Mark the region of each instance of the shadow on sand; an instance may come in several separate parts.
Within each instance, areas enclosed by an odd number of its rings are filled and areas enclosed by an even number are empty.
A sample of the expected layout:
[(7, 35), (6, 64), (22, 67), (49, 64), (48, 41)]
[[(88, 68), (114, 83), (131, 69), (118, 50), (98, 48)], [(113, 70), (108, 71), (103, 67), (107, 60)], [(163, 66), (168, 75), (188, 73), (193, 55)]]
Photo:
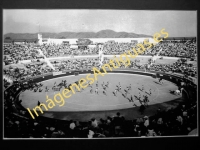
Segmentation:
[[(100, 119), (101, 118), (106, 119), (108, 115), (109, 116), (112, 117), (116, 115), (117, 112), (119, 112), (126, 118), (124, 119), (130, 120), (145, 116), (150, 116), (154, 115), (159, 107), (161, 110), (165, 110), (170, 108), (174, 108), (178, 106), (179, 102), (180, 103), (184, 101), (180, 98), (166, 102), (152, 105), (149, 105), (144, 111), (142, 115), (140, 111), (139, 110), (140, 106), (136, 107), (134, 106), (131, 108), (126, 109), (122, 109), (107, 111), (89, 111), (71, 112), (49, 112), (51, 111), (46, 112), (45, 111), (43, 115), (40, 116), (44, 116), (46, 117), (59, 119), (64, 120), (71, 120), (84, 121), (88, 121), (92, 118)], [(130, 105), (133, 105), (133, 103), (130, 103)]]

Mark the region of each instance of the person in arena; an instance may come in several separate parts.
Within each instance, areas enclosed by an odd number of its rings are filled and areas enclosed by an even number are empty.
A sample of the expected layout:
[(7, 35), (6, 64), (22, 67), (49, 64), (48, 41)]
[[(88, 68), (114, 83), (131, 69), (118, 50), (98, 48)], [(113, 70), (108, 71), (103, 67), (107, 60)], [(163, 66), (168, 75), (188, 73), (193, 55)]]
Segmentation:
[(103, 94), (106, 95), (107, 95), (105, 90), (103, 90)]
[(122, 88), (120, 84), (119, 86), (119, 91), (121, 91), (121, 87)]
[(115, 90), (114, 92), (113, 90), (113, 95), (116, 96)]
[(37, 105), (40, 106), (41, 102), (40, 104), (39, 100)]
[(98, 82), (97, 80), (96, 87), (98, 87)]
[(126, 97), (126, 96), (123, 92), (122, 95), (125, 99)]
[(130, 91), (129, 85), (126, 89), (127, 93), (129, 93), (129, 89)]
[(104, 81), (102, 84), (102, 87), (104, 87)]
[(116, 88), (114, 93), (115, 93), (116, 96), (117, 94), (117, 90)]
[(148, 104), (149, 100), (147, 95), (144, 96), (143, 94), (144, 99), (143, 100), (145, 106), (148, 107)]
[(107, 91), (106, 90), (106, 85), (104, 85), (103, 88), (103, 90)]
[(34, 88), (34, 92), (37, 92), (38, 89), (36, 88)]
[(44, 86), (43, 85), (40, 81), (39, 86), (40, 87)]
[(90, 91), (91, 95), (93, 93), (93, 89), (91, 87)]
[(151, 89), (149, 89), (149, 95), (153, 94), (151, 93)]
[(95, 91), (96, 94), (98, 94), (98, 86)]
[(131, 101), (131, 99), (127, 97), (127, 98), (129, 101), (130, 103)]
[(48, 86), (45, 87), (45, 92), (48, 92), (50, 90), (46, 87)]
[(89, 85), (87, 86), (92, 88), (92, 86), (89, 82), (88, 84)]
[(124, 90), (125, 92), (124, 96), (125, 95), (126, 98), (127, 96), (128, 91), (126, 89)]
[(129, 86), (129, 90), (131, 90), (131, 83)]
[(119, 88), (118, 84), (117, 86), (116, 84), (116, 88), (119, 92), (120, 91)]
[(105, 86), (108, 87), (109, 85), (109, 80)]
[(65, 81), (64, 79), (64, 85), (68, 84), (67, 83), (66, 79)]
[(130, 100), (131, 102), (135, 102), (133, 100), (132, 94)]
[(159, 78), (159, 83), (162, 84), (163, 84), (162, 78)]

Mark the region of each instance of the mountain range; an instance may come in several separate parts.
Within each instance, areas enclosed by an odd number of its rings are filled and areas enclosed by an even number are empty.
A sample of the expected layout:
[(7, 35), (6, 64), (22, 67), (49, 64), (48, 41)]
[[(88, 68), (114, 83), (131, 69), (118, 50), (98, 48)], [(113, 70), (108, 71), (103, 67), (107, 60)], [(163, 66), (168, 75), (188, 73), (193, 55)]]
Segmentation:
[[(54, 38), (58, 39), (65, 38), (63, 39), (78, 38), (132, 38), (147, 37), (151, 37), (153, 36), (143, 34), (139, 34), (124, 32), (116, 32), (112, 30), (102, 30), (98, 32), (65, 32), (55, 33), (45, 32), (41, 32), (43, 38)], [(4, 38), (9, 37), (12, 39), (36, 39), (38, 33), (8, 33), (4, 35)]]

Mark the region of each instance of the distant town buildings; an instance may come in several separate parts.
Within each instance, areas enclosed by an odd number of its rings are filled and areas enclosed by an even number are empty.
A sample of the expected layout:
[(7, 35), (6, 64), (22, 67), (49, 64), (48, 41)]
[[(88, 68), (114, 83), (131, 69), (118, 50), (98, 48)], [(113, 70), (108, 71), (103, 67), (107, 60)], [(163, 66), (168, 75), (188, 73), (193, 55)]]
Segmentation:
[[(79, 48), (85, 46), (91, 47), (95, 47), (96, 44), (101, 45), (106, 42), (112, 43), (116, 42), (121, 43), (138, 43), (142, 42), (146, 39), (151, 43), (155, 43), (154, 39), (152, 38), (116, 38), (91, 38), (81, 39), (83, 42), (85, 40), (89, 40), (91, 41), (89, 45), (88, 42), (84, 42), (88, 44), (85, 44), (85, 45), (79, 41), (80, 39), (68, 39), (63, 38), (59, 39), (51, 38), (44, 38), (43, 39), (42, 34), (38, 34), (38, 38), (36, 39), (12, 39), (8, 37), (4, 39), (4, 44), (11, 44), (9, 43), (16, 44), (23, 44), (32, 43), (40, 45), (47, 44), (53, 44), (60, 45), (58, 44), (70, 45), (70, 48), (77, 49), (75, 48)], [(182, 37), (176, 38), (170, 37), (166, 39), (162, 42), (169, 40), (176, 40), (181, 41), (179, 40), (193, 39), (193, 37), (189, 38), (180, 38)], [(195, 40), (197, 39), (195, 38), (194, 38)]]

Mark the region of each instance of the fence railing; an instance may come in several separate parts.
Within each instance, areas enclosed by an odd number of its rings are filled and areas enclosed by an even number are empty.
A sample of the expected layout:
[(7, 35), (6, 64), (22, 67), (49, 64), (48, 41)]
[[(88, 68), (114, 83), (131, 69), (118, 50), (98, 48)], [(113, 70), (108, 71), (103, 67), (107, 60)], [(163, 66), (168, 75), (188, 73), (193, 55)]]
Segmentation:
[[(113, 69), (113, 71), (126, 71), (140, 72), (145, 73), (143, 72), (150, 73), (156, 74), (156, 73), (165, 75), (170, 76), (177, 78), (186, 79), (192, 82), (197, 85), (197, 79), (193, 77), (190, 77), (190, 76), (186, 78), (183, 74), (175, 73), (167, 72), (163, 72), (151, 70), (140, 69), (132, 68), (116, 68), (118, 69)], [(62, 75), (66, 73), (66, 74), (68, 73), (83, 72), (92, 71), (92, 68), (84, 68), (80, 69), (64, 70), (60, 71), (60, 74), (55, 74), (57, 75), (61, 75), (62, 73)], [(32, 80), (39, 78), (51, 75), (54, 75), (55, 77), (54, 73), (50, 72), (52, 73), (46, 73), (41, 75), (30, 77), (28, 77), (24, 80), (34, 79)], [(112, 71), (110, 71), (107, 67), (106, 70), (112, 72)]]

